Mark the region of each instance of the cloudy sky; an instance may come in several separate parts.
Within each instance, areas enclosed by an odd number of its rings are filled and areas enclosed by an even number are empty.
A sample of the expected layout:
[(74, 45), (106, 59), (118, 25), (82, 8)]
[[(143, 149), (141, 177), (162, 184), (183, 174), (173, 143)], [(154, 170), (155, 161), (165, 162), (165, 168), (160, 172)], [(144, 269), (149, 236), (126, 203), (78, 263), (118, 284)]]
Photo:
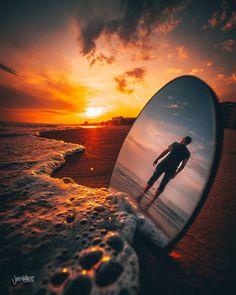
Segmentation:
[(221, 101), (235, 100), (236, 73), (235, 68), (235, 33), (236, 22), (235, 1), (207, 1), (199, 0), (169, 1), (141, 0), (137, 1), (125, 0), (101, 0), (95, 1), (79, 0), (24, 1), (5, 1), (0, 10), (0, 103), (1, 109), (0, 120), (63, 123), (79, 123), (85, 120), (94, 121), (106, 120), (117, 115), (136, 116), (154, 93), (170, 80), (183, 74), (193, 74), (205, 80), (216, 92)]

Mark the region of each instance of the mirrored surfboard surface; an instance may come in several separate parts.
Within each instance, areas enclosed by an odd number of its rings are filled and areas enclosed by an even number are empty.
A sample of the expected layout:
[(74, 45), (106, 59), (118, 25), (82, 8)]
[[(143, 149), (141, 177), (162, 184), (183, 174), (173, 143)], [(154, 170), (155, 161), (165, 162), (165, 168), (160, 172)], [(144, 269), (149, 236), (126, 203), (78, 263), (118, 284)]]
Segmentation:
[[(139, 210), (155, 224), (156, 229), (160, 231), (164, 237), (163, 248), (178, 241), (193, 221), (205, 201), (208, 192), (217, 166), (218, 158), (217, 147), (221, 146), (221, 140), (217, 134), (217, 100), (214, 94), (207, 84), (193, 76), (183, 76), (170, 82), (153, 96), (140, 113), (125, 140), (118, 156), (112, 175), (109, 188), (113, 190), (127, 193), (129, 198), (137, 202)], [(154, 161), (159, 157), (158, 161)]]

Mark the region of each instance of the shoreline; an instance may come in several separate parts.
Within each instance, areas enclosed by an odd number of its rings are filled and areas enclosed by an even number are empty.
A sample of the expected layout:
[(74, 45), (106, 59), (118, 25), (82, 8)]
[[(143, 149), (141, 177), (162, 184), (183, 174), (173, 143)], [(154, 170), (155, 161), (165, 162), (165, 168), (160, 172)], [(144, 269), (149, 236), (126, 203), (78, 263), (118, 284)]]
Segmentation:
[(109, 186), (110, 177), (117, 157), (122, 144), (131, 126), (106, 126), (108, 127), (96, 128), (80, 128), (64, 130), (41, 132), (39, 136), (50, 139), (62, 140), (66, 142), (79, 144), (85, 147), (85, 152), (80, 154), (74, 154), (65, 158), (65, 164), (58, 169), (57, 169), (52, 173), (52, 177), (60, 178), (69, 177), (79, 184), (89, 187), (96, 188)]

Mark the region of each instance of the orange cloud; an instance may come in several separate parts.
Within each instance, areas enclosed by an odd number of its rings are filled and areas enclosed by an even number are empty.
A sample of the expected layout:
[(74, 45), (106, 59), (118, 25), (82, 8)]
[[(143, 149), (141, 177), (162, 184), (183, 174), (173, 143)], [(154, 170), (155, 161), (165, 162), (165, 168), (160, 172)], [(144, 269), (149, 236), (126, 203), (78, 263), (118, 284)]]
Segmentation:
[(72, 118), (78, 112), (84, 111), (87, 98), (95, 93), (91, 89), (79, 82), (74, 83), (70, 77), (66, 74), (50, 72), (36, 74), (32, 72), (27, 74), (27, 76), (20, 73), (15, 74), (15, 72), (8, 74), (10, 70), (4, 70), (1, 75), (1, 79), (0, 90), (1, 94), (0, 98), (1, 112), (1, 119), (5, 119), (10, 118), (12, 121), (13, 114), (14, 112), (16, 116), (14, 120), (21, 120), (25, 117), (23, 121), (27, 121), (33, 117), (29, 114), (34, 108), (35, 112), (35, 117), (34, 121), (41, 122), (44, 118), (48, 122), (50, 117), (52, 118), (56, 118), (58, 121), (66, 116)]
[(87, 53), (87, 58), (90, 64), (90, 66), (92, 66), (96, 63), (99, 63), (101, 65), (109, 64), (109, 65), (113, 63), (115, 60), (115, 56), (111, 55), (112, 56), (108, 56), (102, 53), (99, 54), (95, 53), (95, 50), (92, 50), (88, 55)]
[(236, 83), (236, 73), (232, 73), (229, 77), (230, 78), (228, 78), (231, 83)]
[(139, 83), (143, 82), (146, 71), (144, 68), (134, 68), (133, 70), (127, 71), (123, 73), (123, 74), (116, 77), (113, 79), (115, 80), (117, 84), (116, 89), (121, 92), (128, 94), (130, 94), (135, 90), (131, 88), (127, 85), (138, 83)]
[(188, 56), (187, 48), (185, 46), (181, 45), (182, 46), (178, 46), (175, 48), (178, 54), (178, 57), (181, 59), (186, 59)]
[(221, 6), (219, 9), (214, 12), (208, 21), (203, 27), (203, 29), (207, 29), (209, 28), (213, 29), (217, 26), (219, 25), (226, 20), (227, 12), (228, 8), (229, 8), (226, 1), (222, 1)]
[(222, 80), (223, 79), (225, 78), (225, 75), (221, 73), (219, 73), (218, 75), (217, 73), (217, 78)]
[(233, 51), (233, 47), (235, 43), (236, 42), (232, 39), (228, 39), (230, 40), (225, 41), (222, 45), (223, 50), (227, 52), (231, 52)]
[(215, 12), (208, 21), (208, 23), (210, 26), (210, 27), (214, 28), (218, 23), (218, 12)]
[(161, 33), (168, 33), (174, 30), (181, 22), (181, 18), (172, 18), (174, 17), (171, 18), (166, 20), (162, 23), (158, 25), (155, 29), (156, 32)]
[(205, 70), (202, 68), (193, 68), (190, 73), (193, 74), (197, 74), (202, 72)]
[(147, 71), (143, 68), (134, 68), (133, 70), (127, 71), (125, 73), (126, 76), (135, 78), (137, 80), (135, 81), (142, 82), (144, 80), (144, 76), (146, 72)]
[(236, 11), (232, 12), (230, 19), (228, 20), (224, 26), (223, 25), (222, 31), (227, 31), (232, 29), (236, 24), (236, 12), (234, 12)]
[(52, 99), (45, 95), (43, 97), (39, 94), (28, 93), (20, 89), (12, 88), (14, 87), (4, 85), (0, 85), (0, 90), (1, 94), (0, 99), (0, 103), (3, 114), (4, 110), (8, 110), (12, 109), (14, 110), (18, 109), (22, 109), (25, 113), (31, 109), (35, 109), (38, 112), (45, 109), (58, 112), (65, 114), (69, 114), (77, 111), (77, 106), (71, 102), (63, 100), (58, 98), (56, 99)]
[(47, 91), (50, 92), (51, 96), (55, 97), (56, 98), (60, 98), (71, 101), (72, 99), (76, 104), (76, 98), (79, 98), (80, 102), (80, 103), (84, 102), (84, 98), (88, 96), (93, 94), (92, 90), (87, 87), (79, 82), (74, 83), (68, 79), (69, 78), (62, 74), (41, 74), (39, 78), (39, 84), (44, 86)]
[(208, 29), (209, 28), (213, 29), (217, 26), (222, 25), (221, 29), (223, 32), (231, 30), (236, 24), (236, 12), (234, 11), (233, 11), (228, 19), (227, 20), (227, 15), (229, 15), (230, 4), (229, 6), (227, 2), (228, 1), (222, 1), (221, 7), (215, 12), (213, 14), (208, 21), (208, 23), (203, 26), (204, 29)]
[(170, 73), (178, 74), (182, 72), (182, 69), (180, 68), (171, 68), (167, 71)]
[(121, 76), (118, 76), (113, 79), (117, 82), (117, 84), (116, 89), (121, 92), (128, 94), (131, 94), (134, 90), (127, 87), (128, 85), (126, 84), (128, 84), (126, 79), (125, 78)]
[(213, 65), (212, 61), (208, 61), (206, 65), (208, 66), (206, 67), (211, 67)]
[(236, 83), (236, 73), (232, 73), (232, 74), (227, 76), (221, 73), (217, 74), (217, 79), (224, 81), (226, 84), (231, 84)]

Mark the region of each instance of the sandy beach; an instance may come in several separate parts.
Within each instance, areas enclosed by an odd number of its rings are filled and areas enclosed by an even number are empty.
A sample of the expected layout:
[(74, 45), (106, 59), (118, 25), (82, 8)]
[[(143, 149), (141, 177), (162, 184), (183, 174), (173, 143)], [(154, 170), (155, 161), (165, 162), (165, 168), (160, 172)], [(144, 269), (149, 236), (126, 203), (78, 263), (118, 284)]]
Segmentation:
[[(133, 246), (138, 255), (140, 266), (140, 278), (141, 286), (139, 294), (235, 294), (236, 290), (234, 279), (236, 275), (235, 268), (235, 231), (236, 217), (235, 213), (236, 205), (235, 199), (236, 191), (235, 173), (236, 157), (236, 132), (232, 130), (226, 130), (221, 161), (213, 187), (203, 208), (192, 226), (186, 234), (169, 255), (164, 254), (146, 239), (139, 234), (135, 236)], [(120, 147), (129, 129), (113, 127), (106, 129), (81, 129), (65, 131), (59, 131), (43, 133), (44, 137), (64, 140), (70, 142), (82, 144), (87, 148), (89, 155), (85, 156), (75, 155), (67, 159), (64, 166), (54, 173), (54, 177), (70, 177), (80, 184), (92, 187), (107, 186)], [(98, 166), (102, 163), (101, 170)]]
[(52, 173), (56, 178), (69, 177), (79, 184), (95, 188), (98, 187), (108, 187), (112, 171), (121, 146), (131, 126), (111, 126), (110, 127), (82, 128), (63, 131), (43, 132), (40, 136), (51, 139), (63, 140), (67, 142), (76, 143), (86, 146), (86, 153), (79, 155), (73, 155), (67, 158), (66, 165)]

